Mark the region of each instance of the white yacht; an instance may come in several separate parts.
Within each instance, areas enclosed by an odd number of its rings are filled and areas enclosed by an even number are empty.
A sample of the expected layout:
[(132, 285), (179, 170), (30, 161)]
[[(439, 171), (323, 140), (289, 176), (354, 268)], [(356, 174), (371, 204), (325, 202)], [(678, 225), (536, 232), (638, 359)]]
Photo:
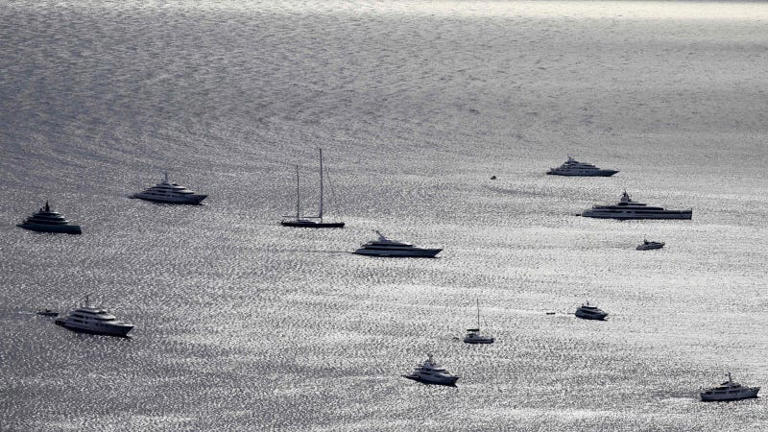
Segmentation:
[(130, 197), (156, 202), (175, 204), (198, 204), (205, 199), (208, 195), (197, 194), (183, 186), (169, 182), (167, 173), (166, 173), (163, 181), (139, 193), (134, 194)]
[(559, 167), (550, 169), (547, 173), (549, 175), (572, 176), (595, 176), (608, 177), (620, 172), (616, 170), (601, 169), (592, 164), (577, 161), (568, 155), (568, 160)]
[(649, 250), (660, 249), (664, 247), (665, 243), (663, 242), (648, 241), (647, 239), (644, 239), (643, 243), (637, 246), (635, 250)]
[(54, 323), (73, 331), (96, 334), (125, 337), (133, 328), (133, 325), (117, 320), (117, 318), (104, 309), (96, 307), (90, 306), (88, 300), (88, 295), (85, 298), (85, 304), (72, 311), (65, 317), (56, 319)]
[(700, 393), (701, 401), (731, 401), (757, 397), (760, 387), (745, 387), (738, 383), (733, 381), (730, 372), (727, 374), (728, 380), (717, 387), (709, 388)]
[(45, 206), (17, 226), (29, 230), (41, 232), (63, 233), (72, 234), (82, 234), (81, 226), (71, 224), (58, 212), (51, 210), (47, 200)]
[(420, 248), (408, 243), (401, 242), (389, 239), (378, 231), (375, 231), (379, 238), (375, 240), (367, 242), (354, 252), (355, 254), (384, 257), (426, 257), (431, 258), (436, 256), (443, 249), (434, 249)]
[(591, 209), (584, 211), (581, 215), (585, 217), (617, 219), (623, 220), (634, 219), (692, 219), (692, 209), (682, 210), (667, 210), (662, 207), (649, 206), (646, 204), (633, 201), (625, 190), (619, 202), (617, 205), (595, 205)]
[(599, 320), (603, 320), (607, 317), (608, 313), (607, 313), (595, 306), (589, 304), (588, 300), (587, 302), (578, 308), (575, 313), (575, 316), (584, 319)]
[(480, 321), (479, 298), (477, 301), (477, 328), (471, 328), (466, 330), (467, 332), (464, 338), (463, 337), (463, 342), (469, 344), (491, 344), (495, 342), (495, 338), (490, 336), (484, 336), (480, 334)]
[(450, 386), (454, 386), (459, 377), (450, 374), (443, 368), (433, 360), (431, 355), (428, 355), (428, 359), (414, 369), (412, 373), (408, 375), (403, 375), (403, 377), (426, 384), (432, 384)]

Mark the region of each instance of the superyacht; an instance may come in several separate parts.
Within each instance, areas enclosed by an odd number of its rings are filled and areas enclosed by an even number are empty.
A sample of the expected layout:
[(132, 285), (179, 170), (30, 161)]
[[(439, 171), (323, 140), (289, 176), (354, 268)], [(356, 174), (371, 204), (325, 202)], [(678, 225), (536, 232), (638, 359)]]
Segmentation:
[(436, 256), (443, 249), (434, 249), (420, 248), (408, 243), (401, 242), (389, 239), (378, 231), (375, 231), (379, 238), (375, 240), (367, 242), (354, 252), (355, 254), (384, 257), (426, 257), (431, 258)]
[(120, 321), (113, 315), (101, 308), (90, 306), (88, 300), (88, 296), (86, 296), (84, 305), (72, 311), (65, 317), (56, 319), (54, 323), (73, 331), (78, 332), (124, 337), (133, 329), (133, 325)]
[(183, 186), (169, 182), (167, 173), (166, 173), (163, 181), (139, 193), (134, 194), (130, 197), (156, 202), (174, 204), (200, 204), (208, 195), (197, 194)]
[(601, 169), (592, 164), (577, 161), (568, 155), (568, 160), (559, 167), (550, 169), (547, 173), (549, 175), (572, 176), (593, 176), (608, 177), (620, 172), (616, 170)]
[(428, 359), (421, 364), (409, 375), (403, 375), (403, 377), (426, 384), (430, 384), (450, 386), (454, 386), (459, 377), (451, 374), (435, 362), (433, 360), (431, 355), (428, 355)]
[(581, 215), (585, 217), (616, 219), (622, 220), (637, 219), (683, 219), (690, 220), (692, 217), (692, 209), (682, 210), (667, 210), (662, 207), (649, 206), (646, 204), (633, 201), (625, 190), (619, 202), (617, 205), (595, 205), (591, 209), (584, 211)]
[(730, 372), (726, 375), (728, 376), (728, 381), (722, 383), (720, 386), (706, 389), (700, 393), (701, 401), (731, 401), (757, 397), (760, 387), (746, 387), (736, 382), (733, 382)]
[(45, 206), (17, 226), (29, 230), (43, 232), (77, 234), (81, 234), (81, 227), (77, 225), (71, 225), (60, 213), (51, 210), (48, 202), (46, 201)]

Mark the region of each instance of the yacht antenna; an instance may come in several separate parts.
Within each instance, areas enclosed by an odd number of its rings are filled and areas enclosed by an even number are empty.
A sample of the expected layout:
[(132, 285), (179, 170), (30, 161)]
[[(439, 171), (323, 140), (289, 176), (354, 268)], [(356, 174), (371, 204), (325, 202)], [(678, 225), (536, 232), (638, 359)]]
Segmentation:
[(320, 165), (320, 191), (319, 214), (319, 218), (322, 223), (323, 211), (323, 163), (322, 150), (320, 147), (319, 151)]
[(296, 192), (297, 196), (296, 213), (296, 219), (298, 220), (300, 217), (300, 193), (299, 172), (299, 165), (296, 165)]

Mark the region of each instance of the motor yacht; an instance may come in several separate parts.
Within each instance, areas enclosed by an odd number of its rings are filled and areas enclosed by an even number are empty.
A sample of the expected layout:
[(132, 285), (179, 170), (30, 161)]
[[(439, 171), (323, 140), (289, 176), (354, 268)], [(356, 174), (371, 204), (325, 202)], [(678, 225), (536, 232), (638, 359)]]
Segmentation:
[(728, 380), (716, 387), (705, 389), (700, 395), (702, 401), (732, 401), (756, 397), (761, 387), (747, 387), (733, 381), (730, 372), (727, 374)]
[(608, 177), (620, 172), (616, 170), (601, 169), (592, 164), (577, 161), (568, 155), (568, 160), (559, 167), (550, 169), (547, 173), (549, 175), (572, 176), (595, 176)]
[(589, 304), (588, 300), (587, 302), (578, 308), (575, 313), (575, 316), (583, 319), (598, 320), (603, 320), (607, 317), (608, 313), (607, 313), (595, 306)]
[(386, 237), (378, 231), (375, 231), (379, 238), (375, 240), (367, 242), (354, 252), (355, 254), (384, 257), (426, 257), (431, 258), (436, 256), (443, 249), (436, 249), (420, 248), (408, 243), (401, 242), (390, 239)]
[(467, 332), (464, 338), (463, 337), (463, 342), (469, 344), (491, 344), (495, 342), (495, 338), (490, 336), (483, 336), (480, 332), (480, 319), (479, 298), (477, 301), (477, 328), (471, 328), (466, 330)]
[(320, 164), (319, 199), (318, 216), (301, 216), (300, 186), (299, 179), (299, 165), (296, 166), (296, 195), (297, 199), (295, 216), (284, 216), (280, 225), (285, 226), (299, 228), (344, 228), (344, 222), (328, 222), (323, 220), (324, 200), (324, 177), (322, 149), (319, 149)]
[(82, 234), (80, 225), (71, 225), (60, 213), (51, 210), (47, 200), (45, 206), (17, 226), (29, 230), (41, 232), (76, 234)]
[(431, 384), (449, 386), (454, 386), (459, 377), (452, 375), (434, 361), (431, 355), (428, 355), (428, 359), (414, 369), (412, 373), (408, 375), (403, 375), (403, 377), (426, 384)]
[(72, 311), (66, 316), (55, 320), (55, 324), (59, 325), (73, 331), (78, 332), (124, 337), (133, 329), (134, 325), (120, 321), (106, 310), (101, 308), (90, 306), (87, 295), (84, 304)]
[(642, 243), (636, 247), (636, 250), (647, 250), (660, 249), (664, 247), (665, 243), (663, 242), (648, 241), (647, 239), (644, 239), (643, 243)]
[(620, 200), (617, 205), (595, 205), (591, 209), (584, 211), (581, 215), (585, 217), (598, 218), (605, 218), (625, 220), (632, 219), (692, 219), (692, 209), (682, 210), (667, 210), (662, 207), (648, 206), (647, 204), (638, 202), (632, 200), (625, 190)]
[(208, 195), (197, 194), (193, 191), (185, 187), (175, 183), (171, 183), (168, 179), (168, 174), (166, 173), (163, 181), (141, 192), (132, 195), (131, 198), (136, 198), (156, 202), (174, 204), (191, 204), (193, 205), (200, 204)]

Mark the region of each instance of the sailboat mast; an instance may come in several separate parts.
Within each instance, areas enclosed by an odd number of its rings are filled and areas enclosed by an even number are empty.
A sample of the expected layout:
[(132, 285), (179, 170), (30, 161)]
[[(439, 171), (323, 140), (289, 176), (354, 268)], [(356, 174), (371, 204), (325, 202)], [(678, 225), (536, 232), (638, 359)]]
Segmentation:
[(320, 190), (319, 213), (319, 218), (322, 223), (323, 211), (323, 164), (322, 149), (319, 149), (320, 165)]
[(299, 165), (296, 165), (296, 191), (297, 195), (296, 214), (297, 221), (300, 217), (300, 193), (299, 172)]
[(477, 327), (479, 330), (480, 326), (480, 321), (479, 304), (479, 299), (476, 299), (477, 303)]

